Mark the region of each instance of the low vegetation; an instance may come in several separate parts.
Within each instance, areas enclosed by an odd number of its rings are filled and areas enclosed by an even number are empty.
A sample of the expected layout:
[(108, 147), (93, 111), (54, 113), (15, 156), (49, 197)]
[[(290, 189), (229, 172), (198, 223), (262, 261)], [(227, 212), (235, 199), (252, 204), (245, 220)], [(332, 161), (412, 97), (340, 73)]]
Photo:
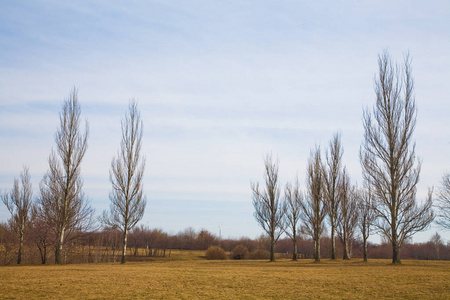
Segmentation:
[(248, 258), (249, 252), (247, 247), (243, 245), (237, 245), (233, 250), (231, 253), (231, 258), (234, 259), (244, 259)]
[(347, 261), (322, 259), (321, 263), (314, 263), (312, 259), (301, 259), (295, 262), (277, 257), (277, 261), (273, 263), (259, 260), (205, 260), (205, 251), (187, 251), (173, 250), (171, 257), (161, 258), (150, 258), (144, 262), (130, 262), (125, 265), (113, 263), (72, 265), (24, 266), (8, 266), (0, 268), (0, 298), (11, 299), (47, 298), (70, 299), (149, 299), (313, 299), (322, 298), (331, 299), (450, 299), (450, 261), (426, 261), (406, 260), (400, 265), (392, 265), (389, 260), (370, 260), (367, 264), (359, 258)]
[(205, 255), (208, 260), (223, 260), (227, 258), (227, 256), (224, 250), (221, 248), (217, 246), (210, 246), (206, 251)]

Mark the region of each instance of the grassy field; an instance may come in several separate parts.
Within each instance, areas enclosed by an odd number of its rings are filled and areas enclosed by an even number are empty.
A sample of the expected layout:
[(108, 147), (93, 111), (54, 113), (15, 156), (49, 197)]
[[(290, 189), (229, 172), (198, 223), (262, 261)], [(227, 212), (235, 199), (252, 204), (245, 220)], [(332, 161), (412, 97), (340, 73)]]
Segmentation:
[(281, 259), (274, 263), (247, 260), (243, 261), (208, 261), (201, 257), (202, 252), (172, 251), (171, 257), (138, 262), (128, 262), (124, 265), (116, 264), (93, 264), (54, 266), (16, 266), (0, 267), (0, 299), (28, 299), (32, 298), (73, 299), (215, 299), (368, 299), (450, 299), (450, 261), (404, 261), (402, 265), (394, 266), (387, 260), (373, 260), (365, 264), (361, 260), (341, 261), (324, 260), (317, 264), (310, 260), (291, 261), (287, 259)]

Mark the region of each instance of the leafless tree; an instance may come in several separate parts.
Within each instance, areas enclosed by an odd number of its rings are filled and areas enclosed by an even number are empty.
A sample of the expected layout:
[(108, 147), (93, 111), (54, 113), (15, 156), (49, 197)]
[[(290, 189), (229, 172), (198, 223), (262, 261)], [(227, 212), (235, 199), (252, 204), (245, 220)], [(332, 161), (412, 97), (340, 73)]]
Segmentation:
[(374, 223), (376, 217), (374, 209), (374, 199), (370, 184), (365, 183), (365, 188), (358, 191), (358, 196), (359, 226), (363, 240), (363, 258), (366, 262), (368, 258), (367, 253), (367, 245), (368, 239), (371, 233), (371, 229)]
[(287, 182), (285, 189), (285, 199), (283, 203), (284, 216), (284, 225), (285, 231), (293, 243), (293, 261), (297, 260), (297, 255), (298, 251), (297, 246), (297, 232), (299, 224), (300, 217), (301, 211), (301, 203), (303, 200), (303, 196), (299, 186), (298, 180), (297, 178), (295, 186)]
[(323, 166), (321, 160), (320, 148), (316, 148), (315, 152), (311, 152), (307, 167), (307, 196), (301, 204), (301, 217), (303, 221), (303, 225), (301, 227), (301, 231), (306, 234), (311, 236), (314, 241), (314, 257), (316, 262), (320, 261), (320, 239), (325, 229), (324, 220), (327, 214), (327, 209), (324, 197), (323, 174)]
[(450, 230), (450, 172), (443, 175), (441, 186), (438, 193), (437, 206), (438, 210), (436, 223), (444, 229)]
[(30, 237), (31, 241), (36, 245), (39, 251), (41, 262), (42, 264), (46, 264), (48, 256), (48, 250), (52, 246), (51, 242), (55, 240), (54, 236), (54, 232), (53, 228), (49, 226), (48, 222), (44, 219), (42, 214), (39, 213), (38, 207), (34, 206), (32, 213), (31, 222)]
[(411, 72), (411, 62), (407, 54), (402, 68), (392, 64), (389, 54), (385, 51), (378, 59), (379, 73), (375, 80), (376, 104), (372, 111), (365, 110), (363, 117), (364, 131), (364, 140), (360, 153), (360, 159), (363, 171), (363, 175), (370, 183), (374, 195), (377, 218), (376, 226), (391, 242), (393, 250), (392, 263), (400, 263), (400, 251), (403, 241), (417, 232), (427, 228), (433, 219), (431, 192), (423, 205), (419, 205), (416, 201), (416, 186), (419, 180), (421, 162), (416, 163), (415, 148), (412, 138), (416, 123), (416, 108), (413, 93), (414, 84)]
[(62, 260), (63, 248), (68, 236), (74, 233), (81, 232), (92, 224), (92, 220), (93, 210), (90, 206), (82, 189), (83, 183), (81, 176), (81, 163), (86, 152), (89, 128), (86, 120), (84, 134), (80, 128), (80, 119), (81, 109), (78, 101), (77, 90), (75, 87), (63, 104), (62, 111), (59, 116), (60, 126), (55, 134), (56, 152), (52, 151), (49, 160), (49, 170), (43, 179), (40, 185), (41, 198), (39, 200), (39, 212), (48, 224), (54, 229), (56, 236), (55, 264), (63, 264)]
[(137, 105), (136, 101), (131, 101), (129, 105), (129, 110), (122, 122), (122, 138), (119, 152), (117, 158), (113, 158), (111, 164), (110, 177), (110, 181), (112, 185), (112, 190), (109, 197), (111, 202), (109, 215), (105, 210), (103, 213), (103, 222), (108, 225), (117, 227), (121, 229), (123, 234), (122, 243), (122, 251), (121, 264), (125, 263), (126, 259), (127, 241), (128, 234), (142, 218), (144, 214), (146, 205), (146, 199), (143, 193), (143, 178), (145, 167), (145, 158), (141, 156), (141, 151), (143, 131), (143, 123), (140, 118), (140, 114)]
[(354, 239), (357, 226), (358, 218), (357, 196), (357, 192), (354, 186), (351, 185), (350, 178), (345, 168), (344, 168), (339, 186), (339, 193), (340, 203), (338, 215), (339, 214), (337, 227), (338, 235), (343, 246), (343, 259), (350, 259), (351, 255), (352, 247), (352, 243)]
[(20, 176), (20, 185), (18, 179), (14, 180), (13, 189), (8, 193), (2, 194), (2, 200), (11, 214), (10, 223), (18, 235), (19, 241), (19, 247), (18, 251), (17, 264), (21, 264), (22, 258), (24, 239), (25, 233), (29, 224), (30, 220), (33, 203), (32, 202), (32, 186), (28, 167), (24, 166), (23, 171)]
[(341, 171), (343, 150), (341, 143), (341, 138), (339, 133), (336, 133), (330, 142), (329, 146), (329, 150), (325, 152), (326, 158), (326, 164), (324, 164), (324, 173), (323, 177), (324, 181), (324, 195), (327, 206), (327, 210), (331, 231), (331, 258), (336, 260), (335, 239), (335, 234), (339, 215), (340, 201), (338, 187), (340, 182), (342, 169)]
[(253, 205), (255, 209), (254, 215), (258, 223), (269, 236), (270, 240), (270, 261), (275, 261), (274, 252), (275, 244), (283, 232), (283, 217), (284, 213), (282, 205), (282, 201), (280, 201), (280, 187), (278, 181), (278, 161), (274, 162), (271, 155), (268, 154), (264, 159), (265, 169), (265, 173), (264, 177), (265, 181), (265, 188), (260, 188), (259, 183), (251, 183), (251, 187), (253, 192)]

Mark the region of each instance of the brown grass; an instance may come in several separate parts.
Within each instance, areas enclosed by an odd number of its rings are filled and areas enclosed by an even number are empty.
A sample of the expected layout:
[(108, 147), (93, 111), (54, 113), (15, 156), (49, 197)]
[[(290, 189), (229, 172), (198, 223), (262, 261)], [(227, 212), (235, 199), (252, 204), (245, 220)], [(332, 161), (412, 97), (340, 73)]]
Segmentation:
[(308, 260), (293, 262), (286, 259), (271, 263), (264, 261), (239, 260), (209, 261), (202, 258), (205, 252), (173, 251), (170, 258), (160, 258), (142, 262), (129, 262), (125, 265), (115, 264), (94, 264), (53, 266), (16, 266), (0, 267), (0, 299), (28, 299), (32, 298), (71, 299), (225, 299), (391, 299), (450, 299), (450, 261), (404, 261), (402, 265), (391, 265), (388, 260), (373, 260), (366, 264), (359, 260), (344, 261), (340, 260), (336, 261), (325, 260), (318, 264)]

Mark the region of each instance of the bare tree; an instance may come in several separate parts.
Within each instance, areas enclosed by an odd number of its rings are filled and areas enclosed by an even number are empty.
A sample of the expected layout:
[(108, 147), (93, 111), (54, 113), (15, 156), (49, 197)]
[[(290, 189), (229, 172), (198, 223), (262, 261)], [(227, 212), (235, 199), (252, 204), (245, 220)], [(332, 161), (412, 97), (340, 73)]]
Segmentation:
[(54, 236), (54, 232), (53, 228), (49, 226), (48, 222), (44, 219), (42, 214), (40, 214), (37, 206), (35, 205), (33, 208), (31, 215), (31, 220), (30, 239), (37, 247), (39, 251), (41, 261), (42, 265), (47, 263), (48, 250), (51, 246), (51, 241), (55, 240)]
[(303, 200), (303, 196), (300, 190), (299, 184), (297, 178), (295, 186), (290, 185), (292, 184), (287, 183), (285, 189), (285, 199), (283, 203), (284, 216), (284, 225), (285, 231), (293, 243), (293, 261), (297, 260), (297, 251), (298, 253), (297, 244), (297, 232), (300, 218), (301, 210), (301, 203)]
[(374, 209), (374, 199), (373, 194), (371, 190), (370, 184), (365, 183), (366, 186), (358, 192), (358, 196), (359, 226), (363, 240), (363, 257), (364, 261), (368, 261), (367, 251), (367, 247), (368, 239), (371, 233), (371, 228), (373, 225), (376, 217)]
[(307, 167), (307, 196), (301, 204), (301, 209), (302, 213), (301, 216), (303, 223), (301, 230), (304, 233), (311, 236), (314, 241), (314, 257), (316, 262), (320, 261), (320, 239), (325, 229), (324, 220), (327, 214), (327, 207), (324, 199), (323, 174), (323, 166), (321, 160), (320, 148), (316, 148), (315, 152), (311, 152)]
[(343, 150), (341, 143), (341, 138), (339, 133), (336, 133), (330, 142), (329, 146), (329, 150), (325, 152), (326, 158), (326, 163), (324, 169), (324, 194), (327, 205), (327, 210), (331, 231), (331, 258), (336, 260), (335, 239), (335, 234), (339, 216), (340, 198), (338, 194), (339, 193), (338, 188), (340, 181)]
[(112, 190), (109, 197), (111, 202), (109, 215), (105, 210), (103, 213), (103, 222), (108, 225), (117, 227), (122, 230), (122, 253), (121, 264), (125, 263), (126, 259), (127, 241), (128, 234), (142, 218), (144, 214), (146, 205), (146, 199), (143, 193), (143, 178), (145, 167), (145, 158), (141, 156), (141, 151), (143, 131), (143, 123), (140, 118), (140, 114), (137, 105), (136, 101), (131, 101), (129, 105), (129, 110), (122, 122), (122, 138), (119, 152), (117, 158), (113, 158), (111, 164), (110, 177), (110, 181), (112, 185)]
[(63, 264), (62, 258), (63, 248), (68, 236), (73, 233), (80, 232), (91, 225), (93, 210), (90, 206), (82, 189), (83, 183), (81, 176), (81, 163), (86, 152), (89, 129), (86, 120), (84, 133), (81, 132), (80, 125), (80, 119), (81, 109), (78, 101), (77, 90), (75, 87), (63, 104), (62, 111), (59, 116), (60, 122), (60, 126), (55, 135), (56, 148), (56, 152), (52, 151), (49, 160), (49, 170), (41, 182), (40, 187), (41, 197), (39, 201), (39, 212), (48, 224), (54, 229), (56, 236), (55, 264)]
[(28, 167), (24, 166), (23, 171), (20, 176), (20, 185), (18, 179), (14, 180), (13, 189), (8, 193), (2, 194), (2, 200), (11, 214), (10, 223), (18, 235), (19, 241), (19, 247), (18, 251), (17, 264), (21, 264), (22, 258), (24, 239), (25, 233), (29, 224), (30, 220), (33, 203), (32, 202), (32, 186)]
[(253, 205), (255, 209), (254, 215), (258, 223), (269, 236), (270, 240), (270, 261), (275, 261), (274, 252), (275, 244), (283, 232), (283, 217), (284, 213), (281, 200), (280, 202), (280, 189), (278, 181), (278, 161), (274, 162), (271, 155), (267, 155), (264, 160), (265, 168), (265, 174), (264, 176), (266, 187), (261, 189), (258, 183), (251, 183), (251, 187), (253, 192)]
[(443, 175), (441, 186), (439, 190), (437, 202), (438, 213), (437, 214), (438, 218), (435, 222), (444, 229), (450, 230), (450, 172)]
[(343, 259), (350, 259), (352, 249), (352, 245), (357, 227), (358, 217), (357, 196), (355, 187), (351, 185), (349, 176), (345, 168), (344, 168), (339, 186), (339, 195), (340, 201), (339, 212), (338, 225), (337, 227), (338, 235), (343, 246)]
[(403, 68), (393, 65), (388, 53), (384, 52), (378, 59), (379, 73), (375, 81), (376, 104), (372, 111), (366, 110), (363, 117), (364, 131), (364, 142), (360, 151), (360, 159), (363, 171), (363, 175), (370, 183), (374, 194), (377, 219), (376, 226), (391, 242), (393, 250), (392, 263), (400, 263), (400, 251), (403, 241), (417, 232), (427, 228), (433, 219), (431, 192), (423, 205), (418, 205), (416, 201), (416, 186), (419, 180), (421, 162), (416, 163), (415, 148), (412, 138), (416, 123), (416, 108), (413, 93), (414, 84), (411, 72), (411, 62), (408, 55), (405, 56)]

